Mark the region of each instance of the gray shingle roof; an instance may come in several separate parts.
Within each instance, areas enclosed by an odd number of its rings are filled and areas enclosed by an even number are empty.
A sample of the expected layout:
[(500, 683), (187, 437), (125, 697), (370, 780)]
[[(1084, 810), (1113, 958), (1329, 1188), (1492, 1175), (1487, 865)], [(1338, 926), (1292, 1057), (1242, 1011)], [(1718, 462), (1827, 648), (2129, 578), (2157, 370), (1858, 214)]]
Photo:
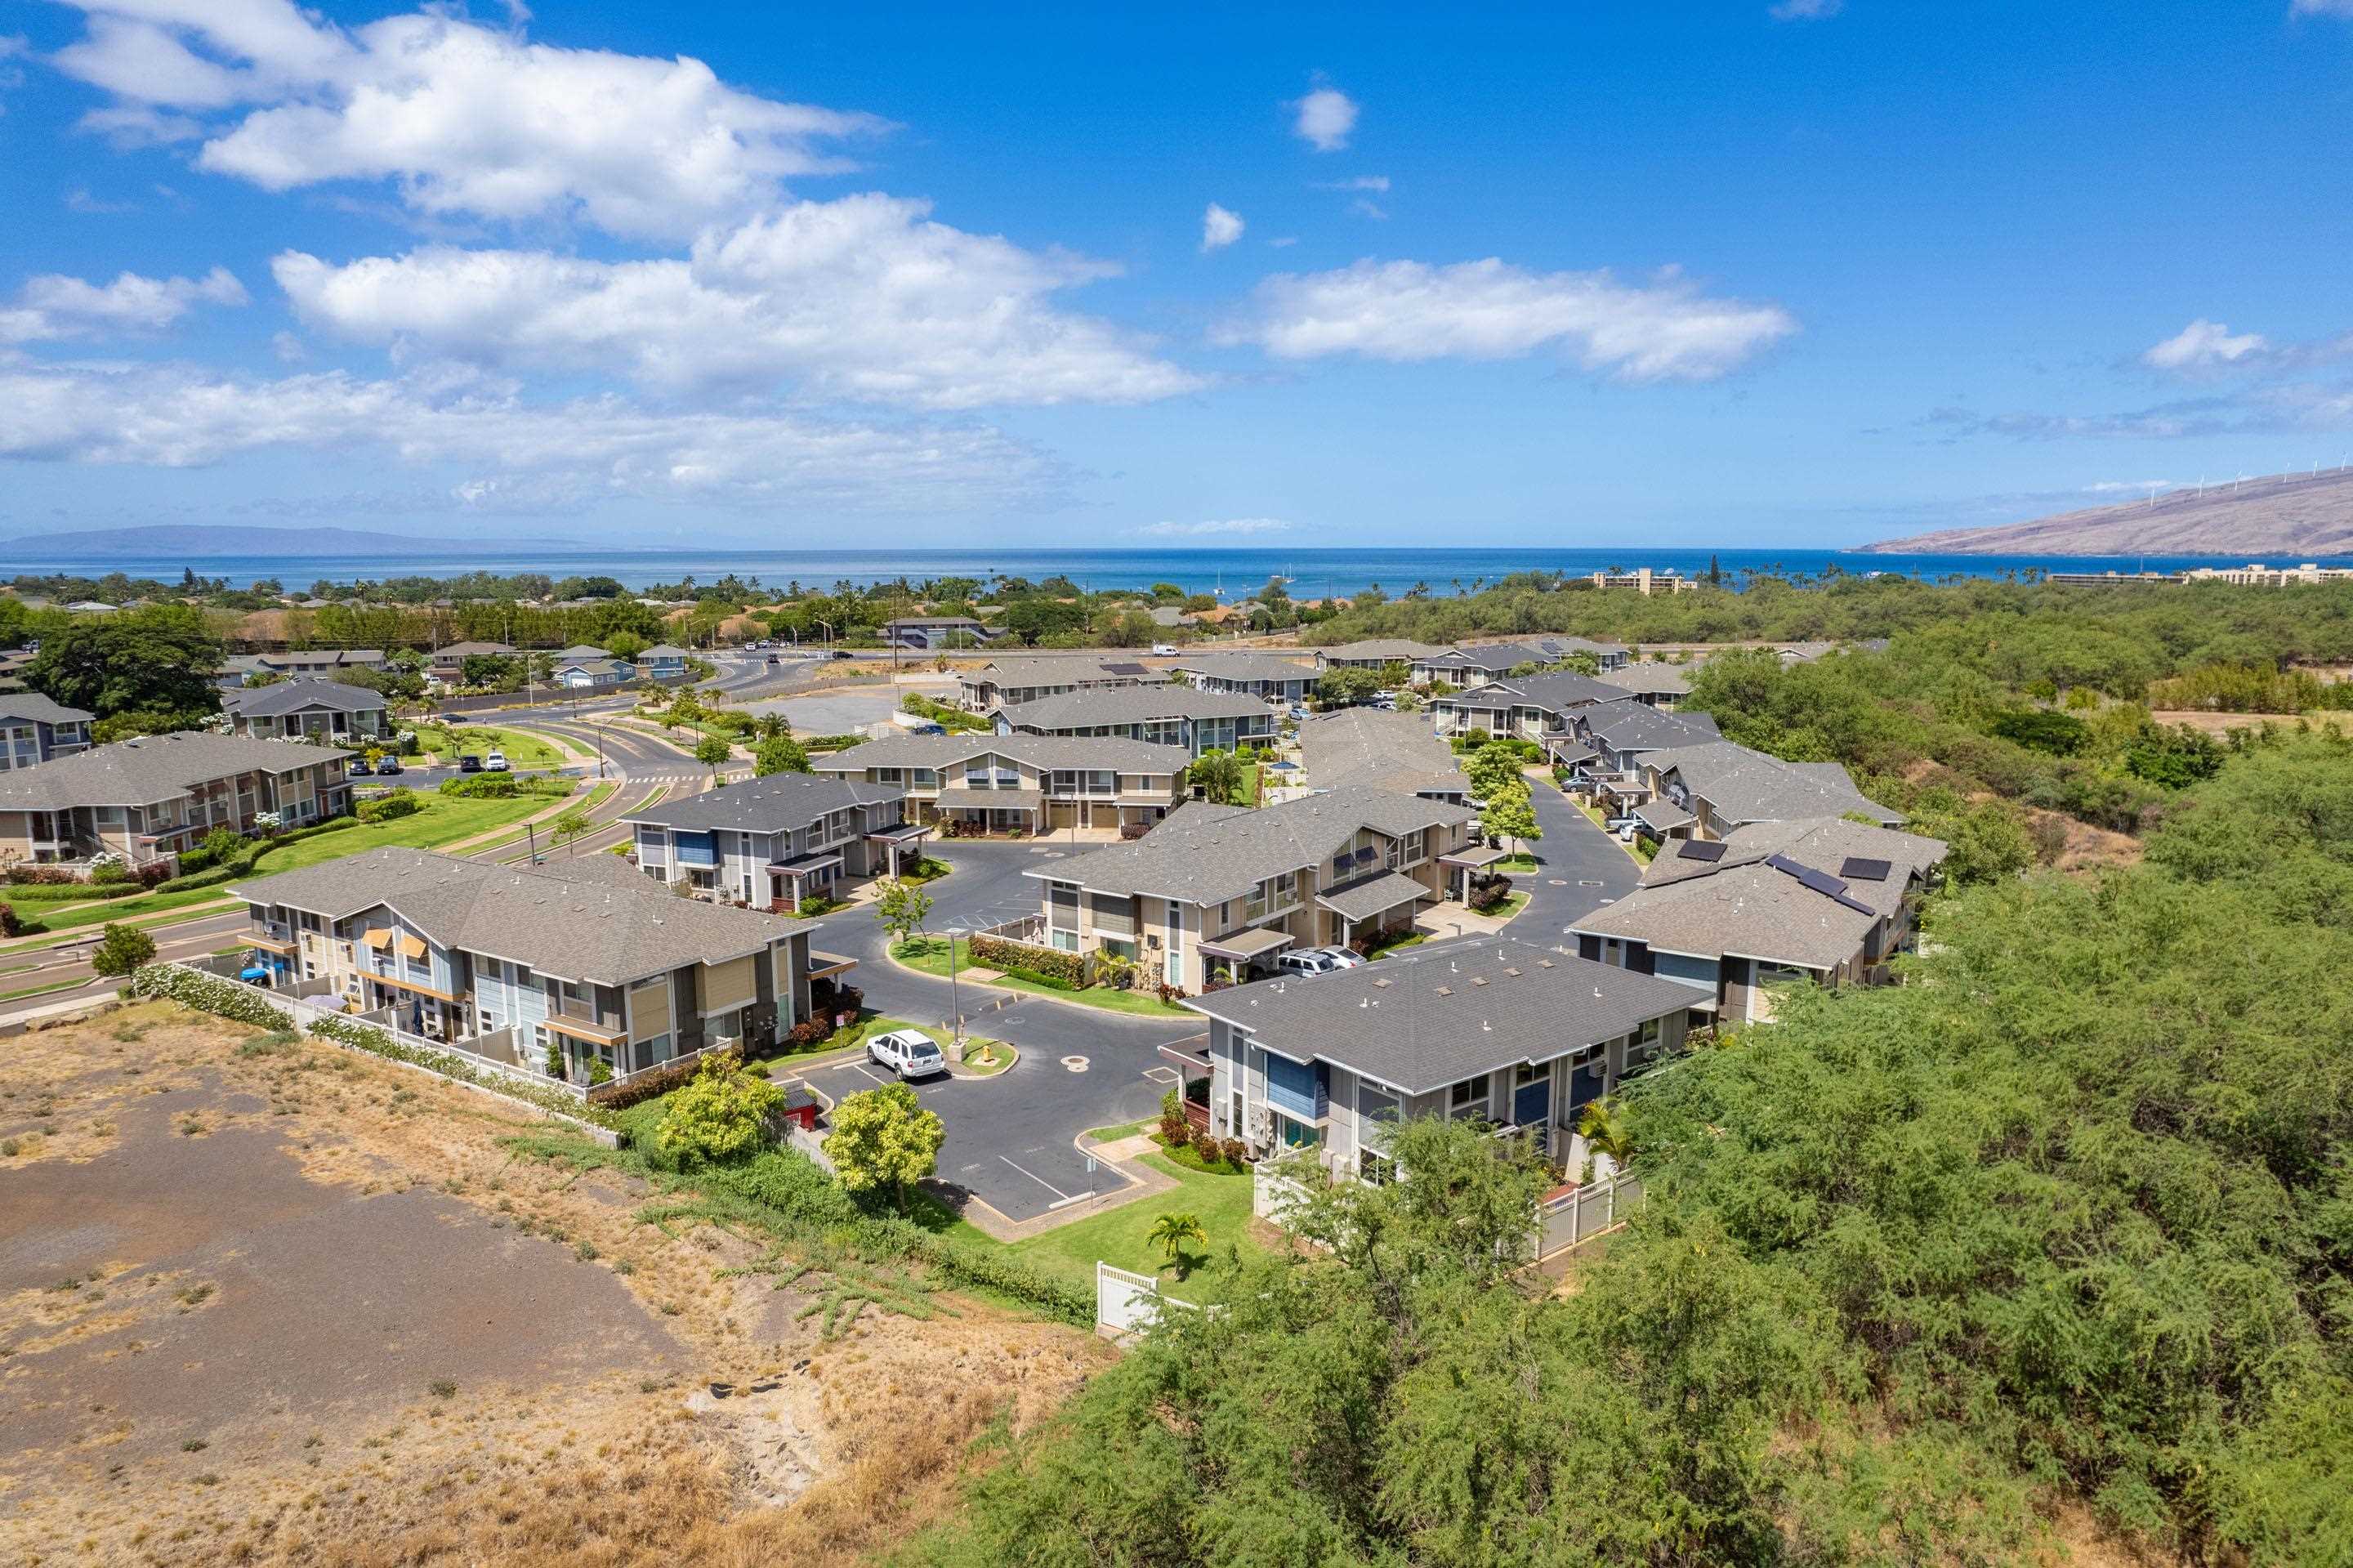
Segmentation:
[(1490, 676), (1505, 674), (1513, 668), (1525, 663), (1542, 663), (1550, 662), (1545, 651), (1532, 646), (1506, 643), (1459, 647), (1428, 658), (1421, 662), (1440, 670), (1475, 671)]
[(1706, 801), (1721, 822), (1733, 824), (1862, 812), (1888, 826), (1902, 822), (1902, 815), (1862, 796), (1841, 767), (1834, 763), (1791, 763), (1728, 741), (1720, 740), (1651, 753), (1643, 761), (1664, 779), (1671, 774), (1681, 779), (1691, 794)]
[(1369, 639), (1318, 649), (1324, 658), (1347, 661), (1366, 661), (1398, 662), (1409, 664), (1420, 659), (1448, 652), (1444, 646), (1429, 644), (1404, 639)]
[(1595, 678), (1630, 692), (1677, 696), (1688, 694), (1692, 687), (1683, 672), (1672, 666), (1651, 660), (1627, 665), (1620, 670), (1604, 672)]
[(1597, 656), (1630, 654), (1631, 650), (1625, 645), (1592, 640), (1575, 635), (1548, 634), (1526, 640), (1555, 659), (1572, 652), (1588, 652)]
[[(1948, 850), (1945, 842), (1929, 837), (1835, 817), (1820, 816), (1746, 825), (1732, 832), (1721, 842), (1721, 855), (1713, 864), (1664, 850), (1644, 872), (1644, 885), (1660, 885), (1766, 859), (1777, 853), (1834, 875), (1850, 857), (1888, 861), (1892, 873), (1885, 882), (1900, 890), (1914, 873), (1926, 873), (1943, 862)], [(1853, 890), (1866, 902), (1883, 903), (1872, 890), (1883, 885), (1856, 882)]]
[(1263, 702), (1243, 694), (1202, 692), (1188, 685), (1168, 683), (1071, 692), (997, 709), (997, 714), (1015, 726), (1050, 729), (1145, 723), (1155, 719), (1211, 719), (1264, 715), (1270, 711)]
[(625, 821), (691, 831), (724, 829), (759, 833), (781, 833), (805, 827), (829, 813), (842, 809), (887, 802), (902, 798), (903, 790), (855, 780), (793, 773), (780, 773), (736, 782), (697, 795), (669, 800), (628, 813)]
[(1297, 734), (1309, 785), (1319, 789), (1362, 785), (1411, 794), (1426, 789), (1468, 792), (1468, 783), (1450, 746), (1434, 734), (1428, 720), (1419, 715), (1362, 707), (1353, 707), (1303, 721)]
[(381, 693), (326, 679), (302, 678), (261, 687), (233, 690), (222, 694), (223, 709), (240, 717), (280, 716), (308, 708), (317, 707), (349, 713), (384, 710), (387, 705)]
[(1377, 963), (1315, 976), (1289, 977), (1218, 991), (1184, 1005), (1249, 1031), (1254, 1043), (1293, 1060), (1329, 1062), (1407, 1094), (1425, 1093), (1479, 1074), (1551, 1060), (1634, 1032), (1647, 1022), (1684, 1010), (1694, 997), (1688, 986), (1507, 938), (1489, 938), (1400, 954)]
[(1179, 671), (1234, 681), (1314, 681), (1316, 673), (1308, 665), (1266, 654), (1245, 652), (1187, 654), (1174, 666)]
[(385, 905), (414, 923), (438, 946), (506, 959), (558, 978), (617, 985), (695, 962), (719, 962), (759, 951), (778, 938), (815, 928), (812, 923), (682, 898), (609, 857), (595, 856), (529, 869), (500, 866), (407, 849), (387, 848), (289, 872), (227, 890), (253, 904), (285, 906), (336, 920)]
[(1562, 671), (1493, 682), (1440, 699), (1432, 705), (1453, 708), (1472, 707), (1530, 706), (1559, 715), (1581, 706), (1624, 699), (1625, 692), (1575, 672)]
[(457, 662), (469, 656), (506, 656), (518, 652), (513, 647), (501, 642), (469, 641), (447, 645), (434, 651), (430, 657), (436, 662)]
[(91, 721), (94, 715), (89, 712), (65, 706), (38, 693), (26, 691), (0, 694), (0, 718), (49, 724)]
[(294, 742), (196, 733), (177, 733), (123, 740), (0, 775), (0, 810), (53, 810), (82, 806), (142, 804), (174, 799), (196, 785), (249, 771), (285, 773), (353, 754), (346, 749)]
[(860, 772), (874, 767), (947, 768), (971, 758), (994, 753), (1040, 768), (1112, 769), (1132, 773), (1173, 775), (1189, 765), (1192, 754), (1183, 747), (1148, 743), (1123, 737), (950, 733), (942, 735), (909, 735), (881, 737), (812, 761), (820, 773)]
[(667, 643), (659, 643), (644, 649), (637, 657), (640, 662), (659, 658), (675, 660), (683, 660), (692, 656), (689, 650)]
[(1157, 674), (1112, 671), (1107, 662), (1088, 655), (1045, 655), (1039, 656), (994, 658), (976, 674), (965, 677), (968, 682), (984, 676), (1001, 686), (1026, 687), (1063, 683), (1104, 682), (1118, 683), (1164, 679)]
[(1316, 902), (1350, 921), (1363, 921), (1409, 902), (1435, 896), (1417, 879), (1399, 872), (1386, 872), (1378, 875), (1317, 896)]
[(1798, 876), (1759, 860), (1662, 885), (1646, 885), (1573, 923), (1571, 930), (1644, 942), (1655, 949), (1719, 958), (1726, 954), (1828, 970), (1855, 954), (1879, 916), (1806, 886)]
[(1325, 861), (1365, 827), (1397, 837), (1428, 827), (1468, 824), (1477, 814), (1465, 807), (1359, 787), (1304, 797), (1255, 810), (1192, 801), (1181, 807), (1136, 842), (1077, 856), (1049, 869), (1032, 870), (1025, 874), (1076, 883), (1091, 890), (1114, 894), (1150, 894), (1203, 903), (1219, 902), (1247, 893), (1266, 878)]
[(1705, 744), (1720, 737), (1715, 718), (1705, 713), (1664, 712), (1627, 696), (1619, 700), (1579, 710), (1574, 716), (1580, 733), (1615, 751), (1649, 751)]

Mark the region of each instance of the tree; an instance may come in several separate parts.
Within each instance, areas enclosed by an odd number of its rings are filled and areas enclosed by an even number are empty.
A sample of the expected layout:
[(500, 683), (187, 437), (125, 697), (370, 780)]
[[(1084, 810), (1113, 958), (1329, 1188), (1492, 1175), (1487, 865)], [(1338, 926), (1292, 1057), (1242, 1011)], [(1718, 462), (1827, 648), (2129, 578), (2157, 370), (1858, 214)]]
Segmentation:
[(1603, 1096), (1588, 1103), (1580, 1116), (1577, 1130), (1586, 1143), (1588, 1155), (1607, 1157), (1615, 1168), (1622, 1169), (1633, 1160), (1635, 1148), (1630, 1121), (1620, 1096)]
[[(1164, 1212), (1155, 1218), (1147, 1237), (1148, 1243), (1159, 1248), (1169, 1265), (1179, 1265), (1187, 1244), (1207, 1246), (1207, 1233), (1198, 1214), (1187, 1212)], [(1188, 1271), (1180, 1266), (1180, 1279)]]
[(788, 734), (776, 734), (761, 740), (754, 750), (754, 772), (756, 776), (765, 777), (782, 772), (811, 773), (813, 769), (805, 748)]
[(1505, 792), (1514, 782), (1524, 781), (1522, 758), (1517, 749), (1507, 742), (1491, 741), (1472, 751), (1464, 765), (1464, 771), (1474, 794), (1483, 800)]
[(215, 676), (225, 657), (222, 644), (207, 630), (202, 613), (189, 606), (167, 604), (67, 623), (47, 632), (25, 677), (33, 689), (65, 705), (87, 709), (101, 718), (133, 712), (166, 713), (194, 721), (219, 710)]
[(900, 943), (909, 942), (922, 933), (934, 900), (920, 885), (893, 877), (881, 884), (874, 907), (875, 916)]
[(1240, 804), (1249, 775), (1239, 758), (1228, 751), (1214, 750), (1204, 753), (1187, 767), (1187, 781), (1203, 790), (1207, 800), (1219, 804)]
[(945, 1129), (938, 1115), (922, 1107), (913, 1091), (900, 1083), (846, 1096), (833, 1109), (833, 1132), (824, 1139), (823, 1151), (834, 1163), (840, 1184), (852, 1193), (884, 1188), (892, 1192), (900, 1212), (906, 1212), (908, 1188), (934, 1174)]
[(609, 634), (604, 644), (607, 652), (619, 660), (633, 661), (650, 645), (647, 640), (634, 631), (625, 630)]
[(706, 1054), (692, 1079), (671, 1094), (656, 1130), (655, 1144), (663, 1156), (680, 1168), (728, 1163), (751, 1156), (766, 1141), (765, 1118), (785, 1098), (785, 1091), (766, 1079), (741, 1070), (730, 1054)]
[(715, 775), (732, 758), (733, 748), (728, 742), (716, 736), (705, 736), (696, 746), (694, 756), (699, 762), (712, 768)]
[(1327, 706), (1345, 706), (1361, 704), (1383, 688), (1379, 673), (1357, 667), (1340, 667), (1325, 671), (1316, 681), (1317, 698)]
[(1526, 843), (1542, 838), (1542, 829), (1535, 816), (1529, 787), (1524, 779), (1515, 779), (1512, 784), (1484, 800), (1481, 808), (1483, 832), (1511, 840), (1515, 853)]
[(105, 926), (100, 941), (92, 952), (88, 962), (97, 975), (111, 978), (127, 977), (141, 967), (153, 960), (157, 950), (153, 938), (142, 929), (111, 922)]
[(460, 681), (469, 686), (501, 687), (521, 683), (522, 673), (520, 661), (512, 657), (491, 654), (472, 654), (462, 657), (459, 667)]
[(582, 809), (575, 808), (565, 811), (553, 825), (554, 835), (558, 843), (569, 842), (576, 850), (577, 840), (590, 831), (592, 826), (587, 811)]

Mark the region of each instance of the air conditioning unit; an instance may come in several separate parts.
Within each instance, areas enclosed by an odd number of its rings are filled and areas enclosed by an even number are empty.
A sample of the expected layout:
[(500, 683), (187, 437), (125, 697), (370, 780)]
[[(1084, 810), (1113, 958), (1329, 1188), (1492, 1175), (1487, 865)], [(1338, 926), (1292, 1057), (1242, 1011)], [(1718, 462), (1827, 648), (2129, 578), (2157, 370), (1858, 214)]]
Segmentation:
[(1146, 933), (1145, 939), (1145, 945), (1147, 949), (1158, 950), (1163, 947), (1162, 940), (1158, 936)]

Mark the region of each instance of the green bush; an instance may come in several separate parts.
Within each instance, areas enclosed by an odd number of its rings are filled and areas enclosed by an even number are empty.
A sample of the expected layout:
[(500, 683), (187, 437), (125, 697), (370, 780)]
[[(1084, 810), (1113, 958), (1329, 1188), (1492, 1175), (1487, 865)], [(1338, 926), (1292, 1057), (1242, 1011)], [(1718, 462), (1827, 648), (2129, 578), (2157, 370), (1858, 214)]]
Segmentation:
[(142, 966), (132, 975), (126, 990), (133, 998), (170, 1000), (195, 1010), (272, 1031), (290, 1031), (295, 1028), (295, 1020), (246, 986), (175, 964), (165, 963)]
[(866, 743), (868, 736), (856, 734), (838, 734), (806, 737), (800, 742), (807, 752), (829, 752), (845, 750)]
[(485, 773), (475, 775), (464, 775), (444, 780), (437, 787), (441, 794), (455, 798), (480, 799), (511, 799), (526, 793), (560, 797), (573, 793), (576, 786), (574, 779), (562, 775), (499, 773)]
[(968, 948), (973, 963), (1041, 982), (1076, 990), (1084, 983), (1085, 969), (1083, 955), (996, 938), (976, 936), (969, 940)]
[(357, 820), (364, 824), (396, 820), (413, 815), (422, 810), (422, 801), (413, 789), (402, 786), (383, 796), (362, 801), (356, 808)]

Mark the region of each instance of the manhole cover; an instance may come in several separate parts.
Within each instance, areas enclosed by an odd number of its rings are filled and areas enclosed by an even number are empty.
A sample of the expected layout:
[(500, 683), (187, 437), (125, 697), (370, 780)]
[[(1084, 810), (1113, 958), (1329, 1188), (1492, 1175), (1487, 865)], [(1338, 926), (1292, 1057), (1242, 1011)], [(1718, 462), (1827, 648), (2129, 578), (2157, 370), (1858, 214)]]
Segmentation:
[(1578, 885), (1583, 886), (1600, 886), (1605, 885), (1601, 879), (1579, 879)]
[(1552, 878), (1546, 878), (1546, 885), (1567, 885), (1567, 879)]
[(1060, 1065), (1068, 1071), (1073, 1073), (1085, 1073), (1089, 1066), (1089, 1059), (1082, 1055), (1067, 1055), (1060, 1058)]
[(1068, 852), (1057, 851), (1043, 852), (1045, 858), (1065, 858)]

